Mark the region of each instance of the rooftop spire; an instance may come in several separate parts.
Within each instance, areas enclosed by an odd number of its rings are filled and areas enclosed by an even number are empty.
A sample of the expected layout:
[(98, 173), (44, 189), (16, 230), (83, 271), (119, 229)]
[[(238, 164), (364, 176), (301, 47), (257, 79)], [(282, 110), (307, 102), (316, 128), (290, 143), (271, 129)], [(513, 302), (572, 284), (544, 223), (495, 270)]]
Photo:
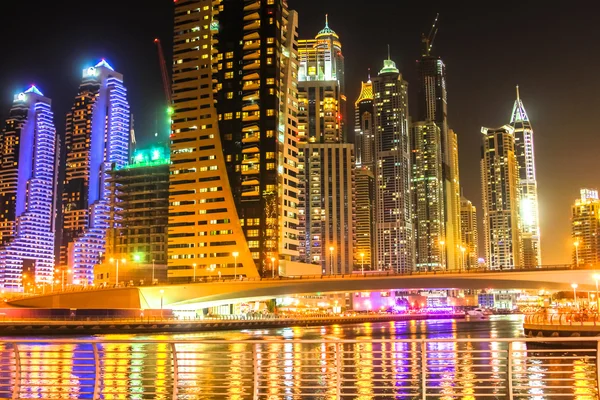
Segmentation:
[(399, 73), (399, 71), (394, 61), (391, 60), (391, 55), (390, 46), (388, 43), (388, 58), (384, 61), (384, 65), (382, 69), (381, 69), (379, 73), (380, 75), (386, 73)]
[(326, 18), (325, 27), (328, 28), (328, 14), (325, 15)]
[(529, 123), (529, 120), (522, 101), (520, 98), (519, 86), (516, 84), (516, 101), (515, 101), (511, 117), (511, 126), (518, 122), (522, 122)]
[(368, 69), (368, 82), (371, 82), (371, 75), (370, 66)]
[(390, 46), (388, 43), (387, 47), (388, 53), (388, 60), (391, 60), (391, 57)]

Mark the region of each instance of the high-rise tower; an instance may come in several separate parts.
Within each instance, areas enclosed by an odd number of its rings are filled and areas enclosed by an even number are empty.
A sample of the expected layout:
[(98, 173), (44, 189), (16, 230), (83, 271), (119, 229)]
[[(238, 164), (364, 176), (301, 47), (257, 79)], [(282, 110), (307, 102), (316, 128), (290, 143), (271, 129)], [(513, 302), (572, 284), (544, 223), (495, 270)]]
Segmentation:
[(477, 215), (476, 207), (469, 200), (462, 196), (461, 201), (461, 228), (463, 241), (463, 245), (465, 249), (465, 254), (464, 259), (465, 263), (465, 267), (467, 270), (478, 267), (478, 238)]
[(515, 153), (515, 138), (513, 128), (509, 125), (505, 125), (499, 128), (482, 128), (483, 138), (481, 166), (484, 234), (485, 251), (487, 264), (490, 269), (510, 269), (522, 265), (522, 241), (519, 210), (519, 184), (518, 165)]
[(408, 121), (408, 105), (407, 86), (394, 62), (388, 56), (377, 77), (373, 78), (375, 143), (375, 173), (376, 203), (375, 207), (376, 221), (376, 269), (403, 272), (413, 271), (414, 266), (412, 211), (412, 204), (410, 192), (410, 145)]
[(571, 226), (573, 245), (572, 259), (573, 265), (580, 266), (595, 266), (600, 260), (600, 200), (597, 189), (580, 189), (580, 198), (576, 200), (571, 209)]
[(27, 90), (15, 96), (10, 113), (0, 134), (1, 163), (0, 168), (0, 286), (12, 290), (22, 287), (26, 291), (37, 284), (50, 285), (53, 280), (54, 258), (54, 241), (57, 193), (58, 142), (51, 109), (51, 100), (46, 97), (33, 85)]
[(439, 127), (432, 121), (422, 121), (411, 123), (412, 166), (411, 183), (412, 187), (416, 252), (416, 269), (425, 271), (440, 267), (445, 267), (443, 252), (445, 248), (445, 227), (442, 167), (441, 136)]
[(361, 82), (361, 90), (359, 96), (355, 102), (355, 143), (356, 165), (356, 188), (355, 192), (356, 208), (356, 245), (355, 258), (361, 269), (370, 270), (374, 269), (375, 261), (375, 177), (374, 173), (375, 167), (375, 146), (374, 135), (375, 131), (374, 122), (375, 118), (373, 101), (374, 101), (373, 85), (370, 76), (366, 82)]
[(523, 265), (526, 267), (536, 267), (541, 265), (541, 256), (540, 237), (539, 218), (535, 164), (534, 147), (534, 133), (530, 122), (522, 101), (519, 95), (519, 89), (517, 85), (517, 97), (513, 109), (510, 123), (514, 130), (515, 140), (515, 149), (519, 170), (520, 200), (520, 209), (523, 244)]
[(459, 181), (459, 176), (453, 176), (452, 159), (452, 145), (449, 130), (447, 114), (447, 100), (446, 67), (442, 59), (432, 54), (433, 45), (437, 32), (437, 16), (428, 36), (423, 35), (421, 42), (421, 57), (417, 62), (420, 83), (417, 89), (418, 95), (418, 121), (432, 121), (440, 128), (441, 152), (441, 162), (443, 185), (442, 184), (443, 200), (445, 238), (444, 236), (445, 262), (447, 269), (456, 269), (461, 261), (460, 247), (462, 242), (460, 235), (460, 200), (456, 198), (456, 193), (461, 191), (456, 186)]
[(314, 39), (298, 40), (299, 69), (298, 74), (298, 108), (299, 140), (307, 142), (346, 142), (346, 116), (345, 112), (346, 102), (344, 78), (344, 60), (340, 38), (328, 25), (328, 17), (326, 16), (325, 27), (319, 32)]
[(124, 167), (129, 161), (130, 115), (126, 89), (123, 84), (123, 76), (112, 68), (104, 59), (103, 60), (94, 66), (84, 69), (81, 84), (73, 106), (67, 116), (65, 140), (66, 150), (66, 170), (62, 198), (63, 227), (61, 245), (61, 263), (63, 267), (68, 265), (72, 271), (72, 277), (75, 284), (87, 285), (93, 282), (93, 267), (101, 261), (101, 257), (105, 250), (106, 231), (108, 227), (110, 190), (107, 183), (108, 173), (111, 169)]
[(217, 268), (225, 277), (240, 274), (252, 276), (281, 267), (298, 257), (297, 205), (298, 197), (296, 75), (298, 69), (296, 36), (297, 14), (288, 10), (286, 1), (198, 0), (179, 0), (175, 5), (173, 80), (173, 103), (171, 151), (169, 250), (169, 280), (174, 281), (188, 281), (193, 276), (215, 276)]

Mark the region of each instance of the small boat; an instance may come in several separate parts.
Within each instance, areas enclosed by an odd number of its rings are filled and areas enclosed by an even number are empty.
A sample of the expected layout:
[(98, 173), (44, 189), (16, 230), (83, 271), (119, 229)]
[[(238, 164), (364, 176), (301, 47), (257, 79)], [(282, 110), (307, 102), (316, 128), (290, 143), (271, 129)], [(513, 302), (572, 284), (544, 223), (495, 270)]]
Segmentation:
[(470, 317), (473, 318), (484, 319), (486, 316), (484, 310), (480, 308), (476, 308), (476, 309), (469, 310), (465, 313)]

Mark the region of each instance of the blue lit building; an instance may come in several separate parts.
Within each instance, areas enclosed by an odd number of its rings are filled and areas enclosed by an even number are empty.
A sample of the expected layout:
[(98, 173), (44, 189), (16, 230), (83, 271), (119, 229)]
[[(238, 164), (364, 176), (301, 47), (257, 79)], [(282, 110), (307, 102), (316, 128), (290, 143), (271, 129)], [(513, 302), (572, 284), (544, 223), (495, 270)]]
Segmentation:
[(33, 85), (27, 90), (16, 95), (10, 113), (0, 134), (1, 161), (0, 166), (0, 286), (9, 290), (33, 290), (35, 285), (52, 284), (54, 264), (54, 244), (57, 186), (58, 142), (51, 109), (51, 100), (46, 97)]
[(62, 202), (62, 213), (63, 217), (60, 260), (61, 268), (70, 268), (72, 272), (72, 280), (74, 284), (92, 284), (94, 275), (93, 270), (105, 252), (106, 231), (108, 227), (109, 211), (109, 187), (107, 180), (109, 171), (126, 165), (129, 159), (130, 127), (130, 115), (126, 90), (123, 84), (123, 76), (112, 68), (106, 61), (104, 59), (96, 65), (83, 70), (82, 82), (71, 111), (67, 116), (65, 140), (66, 152), (66, 166)]

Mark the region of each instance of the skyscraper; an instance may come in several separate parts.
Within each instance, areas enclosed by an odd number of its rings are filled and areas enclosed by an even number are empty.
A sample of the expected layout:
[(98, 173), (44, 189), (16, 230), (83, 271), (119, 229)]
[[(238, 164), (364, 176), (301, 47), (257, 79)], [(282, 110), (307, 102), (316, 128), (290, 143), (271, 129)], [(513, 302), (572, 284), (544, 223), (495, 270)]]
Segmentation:
[[(454, 252), (454, 266), (452, 266), (452, 260), (447, 266), (449, 270), (464, 268), (464, 240), (461, 233), (461, 192), (459, 176), (458, 136), (453, 129), (448, 129), (448, 133), (447, 138), (448, 144), (449, 180), (446, 180), (445, 189), (446, 187), (445, 198), (445, 212), (451, 214), (453, 218), (446, 218), (446, 224), (445, 228), (446, 234), (446, 244), (445, 242), (446, 255), (451, 258)], [(453, 251), (447, 250), (454, 242)]]
[(576, 200), (572, 207), (571, 213), (571, 217), (573, 248), (572, 257), (573, 265), (582, 266), (592, 266), (597, 264), (600, 260), (600, 201), (597, 189), (580, 189), (580, 198)]
[(441, 135), (439, 127), (432, 121), (413, 122), (411, 126), (412, 166), (411, 182), (413, 199), (413, 221), (415, 232), (415, 257), (417, 269), (426, 271), (441, 267), (445, 267), (442, 252), (444, 248), (445, 228), (442, 169)]
[(515, 138), (513, 129), (509, 124), (498, 128), (482, 128), (483, 138), (481, 166), (484, 234), (486, 261), (489, 269), (509, 269), (522, 265), (522, 242), (519, 211), (519, 183), (518, 166), (515, 153)]
[[(15, 96), (9, 115), (0, 134), (1, 163), (0, 168), (0, 286), (12, 290), (25, 286), (25, 280), (31, 285), (52, 283), (54, 264), (54, 240), (57, 199), (58, 142), (51, 107), (51, 100), (45, 97), (34, 85)], [(22, 287), (26, 292), (29, 287)]]
[(478, 267), (478, 238), (477, 215), (476, 207), (469, 200), (464, 197), (461, 197), (461, 228), (463, 241), (463, 245), (465, 249), (465, 267), (467, 270)]
[(370, 76), (367, 82), (361, 82), (361, 91), (355, 103), (355, 133), (356, 157), (357, 167), (363, 167), (373, 171), (374, 169), (375, 149), (374, 134), (375, 130), (374, 126), (373, 91), (373, 85)]
[(106, 61), (102, 60), (94, 66), (84, 69), (81, 84), (73, 106), (67, 116), (65, 140), (66, 150), (66, 167), (62, 198), (63, 224), (61, 246), (61, 263), (63, 267), (68, 265), (72, 271), (73, 283), (85, 285), (93, 283), (93, 269), (101, 260), (101, 256), (105, 251), (105, 239), (109, 216), (109, 187), (107, 183), (108, 173), (111, 169), (124, 167), (129, 161), (130, 115), (126, 89), (123, 84), (123, 76), (112, 68)]
[[(109, 171), (110, 199), (110, 214), (103, 268), (107, 274), (116, 267), (110, 265), (110, 259), (126, 258), (126, 265), (121, 265), (120, 281), (127, 281), (126, 266), (129, 272), (137, 271), (137, 274), (129, 274), (150, 283), (152, 270), (164, 272), (161, 276), (166, 278), (168, 212), (169, 200), (169, 149), (161, 146), (135, 151), (130, 164), (122, 168)], [(94, 276), (99, 283), (103, 279), (114, 284), (116, 276), (99, 277), (100, 267)], [(154, 277), (158, 279), (157, 272)]]
[(358, 266), (367, 270), (373, 270), (375, 265), (375, 231), (375, 171), (374, 110), (373, 102), (374, 96), (372, 82), (369, 75), (368, 82), (361, 82), (361, 91), (355, 103), (355, 128), (356, 182), (355, 198), (356, 204), (356, 245), (355, 258)]
[(298, 181), (297, 116), (296, 97), (297, 45), (296, 41), (297, 13), (288, 10), (286, 1), (235, 0), (223, 2), (217, 7), (205, 0), (185, 0), (175, 3), (173, 83), (173, 104), (171, 150), (169, 253), (169, 277), (171, 281), (188, 281), (190, 277), (215, 275), (217, 269), (224, 276), (239, 274), (251, 276), (277, 268), (298, 258)]
[(407, 86), (395, 64), (388, 56), (377, 77), (373, 78), (375, 143), (376, 233), (376, 254), (377, 268), (381, 270), (392, 270), (398, 272), (407, 272), (414, 270), (414, 253), (412, 217), (412, 204), (410, 192), (410, 146), (408, 120), (408, 105)]
[(325, 27), (316, 35), (315, 39), (299, 40), (298, 45), (299, 66), (298, 77), (298, 128), (300, 141), (321, 143), (326, 142), (346, 142), (346, 117), (345, 112), (346, 102), (344, 78), (344, 59), (339, 36), (328, 26), (328, 17), (326, 16)]
[(300, 144), (299, 166), (300, 186), (300, 214), (301, 262), (321, 264), (323, 274), (347, 274), (352, 272), (355, 259), (355, 217), (356, 213), (354, 196), (355, 178), (354, 146), (350, 144), (327, 143), (323, 144)]
[(519, 89), (517, 85), (517, 97), (512, 112), (510, 124), (514, 128), (515, 142), (515, 149), (517, 160), (519, 167), (520, 203), (520, 209), (523, 244), (523, 265), (526, 267), (536, 267), (541, 265), (541, 257), (540, 236), (536, 173), (535, 168), (534, 143), (534, 133), (529, 119), (519, 95)]
[(417, 90), (418, 94), (418, 121), (433, 121), (440, 129), (442, 159), (443, 199), (445, 238), (444, 236), (445, 262), (447, 269), (455, 269), (460, 265), (461, 259), (460, 248), (461, 244), (460, 231), (460, 199), (456, 200), (456, 187), (459, 177), (453, 175), (451, 157), (451, 146), (447, 115), (447, 99), (446, 68), (442, 59), (432, 54), (433, 44), (437, 31), (437, 16), (428, 36), (423, 35), (421, 42), (421, 57), (417, 62), (418, 71), (420, 80)]

